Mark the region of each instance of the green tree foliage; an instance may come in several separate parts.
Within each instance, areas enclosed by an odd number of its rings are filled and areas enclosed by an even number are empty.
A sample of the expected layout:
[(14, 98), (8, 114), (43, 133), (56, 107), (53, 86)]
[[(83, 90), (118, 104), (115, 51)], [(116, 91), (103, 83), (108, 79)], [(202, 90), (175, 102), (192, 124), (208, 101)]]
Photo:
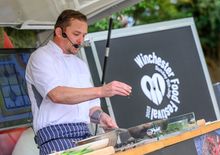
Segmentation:
[(185, 17), (190, 16), (191, 16), (191, 14), (187, 12), (183, 12), (178, 10), (177, 3), (172, 3), (171, 0), (145, 0), (135, 5), (130, 8), (128, 8), (123, 11), (122, 10), (122, 14), (126, 14), (130, 16), (134, 17), (135, 21), (136, 21), (136, 25), (144, 24), (168, 20)]
[(4, 34), (3, 28), (0, 28), (0, 48), (3, 48), (4, 42), (4, 35), (3, 32)]
[[(180, 3), (172, 3), (171, 0), (145, 0), (135, 5), (125, 9), (118, 13), (113, 14), (112, 16), (114, 19), (114, 24), (113, 28), (120, 28), (124, 27), (123, 22), (122, 24), (121, 17), (124, 16), (129, 16), (133, 18), (135, 22), (134, 25), (140, 25), (150, 23), (157, 22), (174, 19), (192, 16), (192, 13), (188, 12), (184, 12), (179, 10), (178, 5), (176, 5)], [(93, 25), (91, 25), (89, 30), (90, 32), (101, 31), (106, 30), (108, 26), (108, 18), (104, 18)]]
[(199, 34), (200, 38), (202, 44), (206, 55), (207, 55), (213, 58), (219, 58), (219, 49), (218, 45), (219, 41), (220, 23), (220, 1), (218, 0), (195, 0), (191, 2), (191, 10), (193, 13), (194, 18), (195, 16), (195, 20)]
[(7, 33), (13, 44), (15, 48), (31, 48), (36, 47), (36, 43), (37, 39), (36, 35), (36, 31), (30, 30), (19, 30), (11, 28), (4, 28), (4, 29)]
[[(180, 18), (189, 17), (194, 17), (194, 18), (203, 48), (206, 55), (213, 58), (218, 58), (219, 49), (218, 45), (219, 41), (220, 23), (220, 0), (144, 0), (139, 3), (135, 5), (125, 9), (118, 13), (113, 14), (114, 20), (113, 24), (114, 24), (113, 28), (120, 28), (125, 26), (121, 20), (123, 16), (128, 16), (133, 17), (134, 21), (135, 21), (134, 25), (138, 25), (151, 23)], [(93, 25), (91, 25), (89, 30), (90, 32), (107, 30), (108, 24), (108, 17), (98, 22)]]

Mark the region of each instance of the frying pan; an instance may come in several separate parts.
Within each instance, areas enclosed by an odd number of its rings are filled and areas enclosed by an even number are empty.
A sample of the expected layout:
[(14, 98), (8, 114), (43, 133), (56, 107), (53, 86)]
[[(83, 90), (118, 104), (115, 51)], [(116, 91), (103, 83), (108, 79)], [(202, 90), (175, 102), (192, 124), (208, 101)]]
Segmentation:
[(115, 146), (117, 144), (118, 136), (120, 132), (120, 130), (116, 129), (114, 129), (105, 133), (100, 134), (95, 136), (90, 137), (83, 140), (77, 142), (76, 145), (78, 146), (89, 143), (99, 140), (107, 138), (109, 139), (109, 142), (107, 146)]

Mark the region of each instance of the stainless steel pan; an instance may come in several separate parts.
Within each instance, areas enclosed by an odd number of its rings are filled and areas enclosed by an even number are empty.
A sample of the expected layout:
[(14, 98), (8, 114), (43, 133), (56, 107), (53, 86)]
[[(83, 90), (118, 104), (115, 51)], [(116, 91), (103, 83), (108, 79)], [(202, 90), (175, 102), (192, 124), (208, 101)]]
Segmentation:
[(120, 132), (120, 130), (114, 129), (105, 133), (100, 134), (95, 136), (90, 137), (83, 140), (77, 142), (76, 144), (77, 146), (93, 142), (99, 140), (103, 139), (108, 138), (109, 140), (108, 146), (115, 146), (117, 143), (118, 136)]

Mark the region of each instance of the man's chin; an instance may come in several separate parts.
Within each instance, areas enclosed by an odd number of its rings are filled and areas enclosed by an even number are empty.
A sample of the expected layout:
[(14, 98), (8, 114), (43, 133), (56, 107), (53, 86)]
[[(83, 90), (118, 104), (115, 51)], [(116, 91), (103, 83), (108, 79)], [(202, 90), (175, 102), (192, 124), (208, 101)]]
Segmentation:
[(68, 54), (71, 54), (76, 55), (78, 52), (78, 50), (76, 49), (72, 50), (68, 50)]
[(76, 51), (72, 51), (73, 56), (74, 55), (78, 54), (78, 51), (80, 50), (74, 50)]

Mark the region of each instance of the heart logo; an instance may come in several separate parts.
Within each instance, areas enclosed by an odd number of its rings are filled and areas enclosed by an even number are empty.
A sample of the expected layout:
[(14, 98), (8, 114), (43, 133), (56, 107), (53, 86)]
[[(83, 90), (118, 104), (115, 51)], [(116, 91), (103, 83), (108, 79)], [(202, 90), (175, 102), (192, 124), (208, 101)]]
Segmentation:
[(165, 93), (166, 85), (165, 86), (165, 81), (161, 75), (157, 73), (154, 73), (152, 77), (152, 78), (146, 75), (142, 77), (141, 82), (141, 86), (142, 90), (144, 93), (154, 104), (159, 105), (160, 105), (163, 99)]

